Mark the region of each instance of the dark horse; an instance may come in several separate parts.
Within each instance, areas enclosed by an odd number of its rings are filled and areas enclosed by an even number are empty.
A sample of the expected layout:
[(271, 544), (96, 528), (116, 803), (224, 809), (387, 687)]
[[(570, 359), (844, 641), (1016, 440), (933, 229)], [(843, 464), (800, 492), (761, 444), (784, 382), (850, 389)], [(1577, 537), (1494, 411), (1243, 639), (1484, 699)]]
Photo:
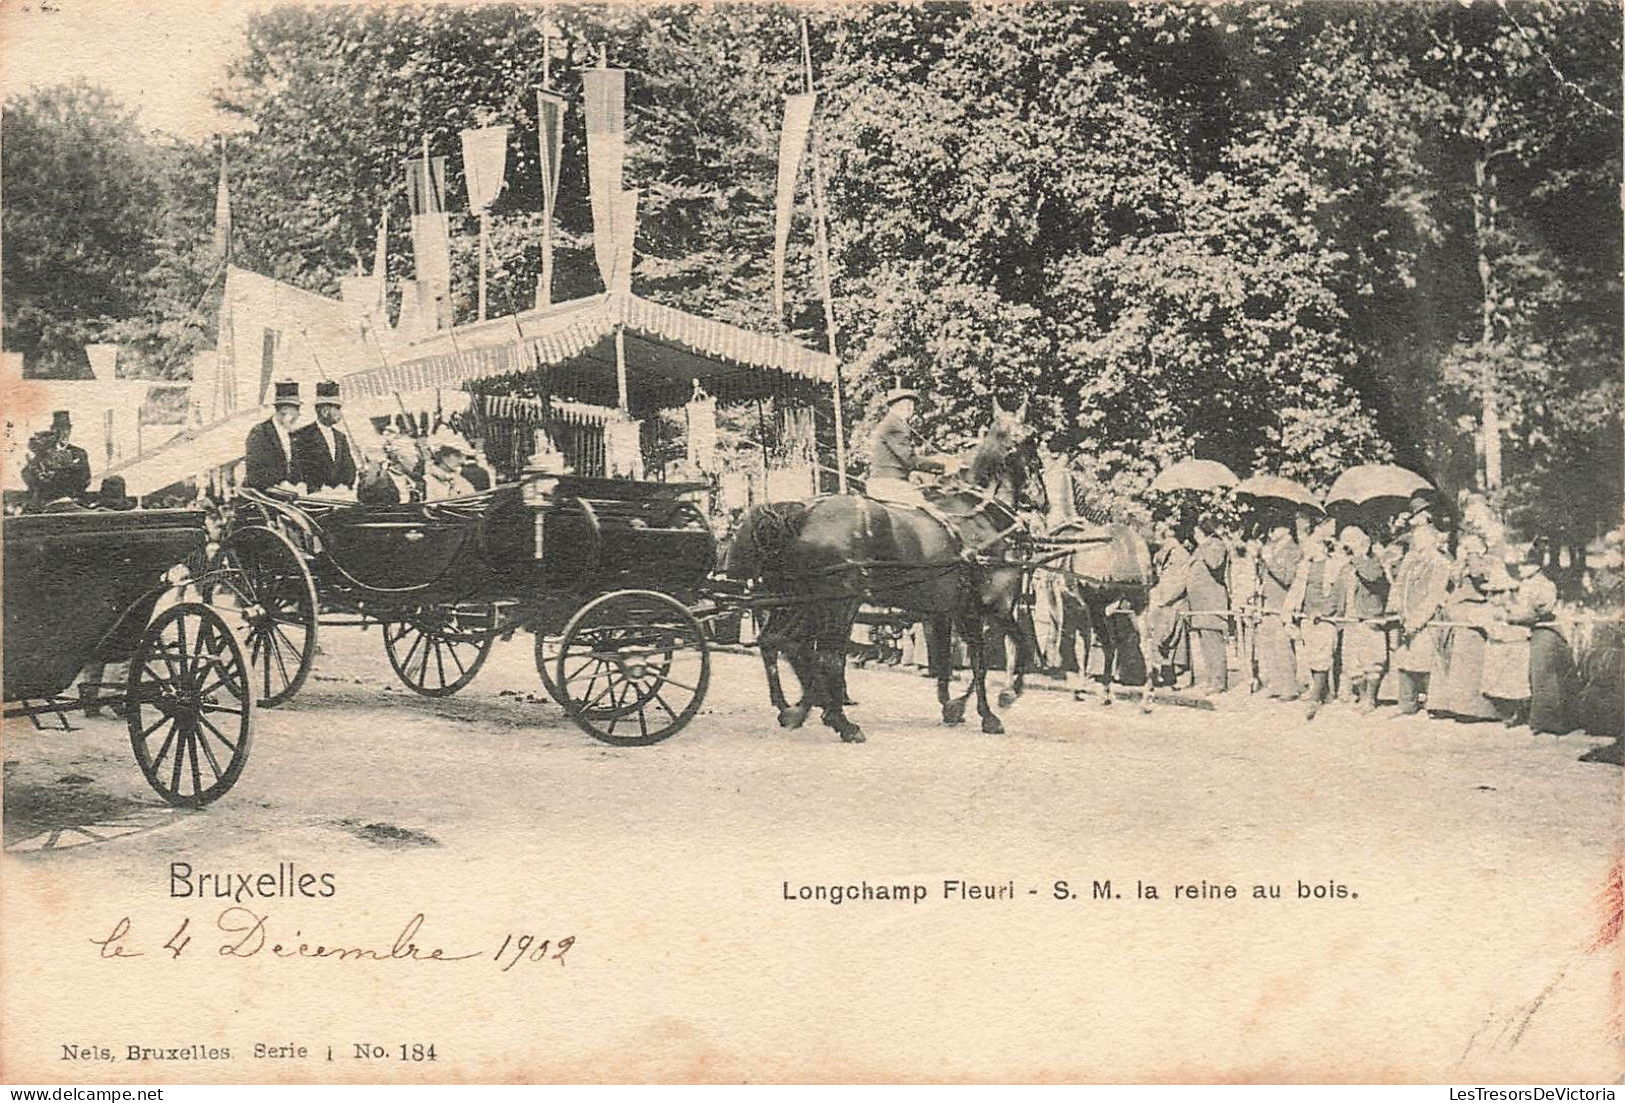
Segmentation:
[[(824, 722), (848, 742), (862, 742), (864, 733), (844, 712), (846, 647), (861, 604), (884, 606), (919, 615), (926, 627), (928, 650), (944, 724), (962, 723), (967, 697), (974, 690), (984, 733), (999, 734), (1004, 728), (987, 701), (983, 637), (990, 626), (1018, 640), (1018, 664), (1026, 665), (1025, 639), (1016, 627), (1015, 606), (1022, 589), (1023, 569), (1008, 559), (1026, 533), (1015, 509), (979, 486), (945, 487), (932, 497), (933, 516), (926, 510), (849, 495), (824, 496), (804, 503), (766, 504), (747, 513), (733, 539), (725, 568), (730, 578), (756, 583), (756, 606), (770, 610), (759, 641), (770, 694), (782, 727), (799, 728), (812, 708), (821, 707)], [(1015, 473), (1003, 456), (1019, 446), (1017, 419), (1006, 412), (984, 438), (971, 469)], [(966, 641), (973, 673), (971, 686), (957, 699), (950, 697), (951, 633), (956, 625)], [(777, 665), (781, 650), (789, 659), (803, 692), (794, 706), (785, 697)]]

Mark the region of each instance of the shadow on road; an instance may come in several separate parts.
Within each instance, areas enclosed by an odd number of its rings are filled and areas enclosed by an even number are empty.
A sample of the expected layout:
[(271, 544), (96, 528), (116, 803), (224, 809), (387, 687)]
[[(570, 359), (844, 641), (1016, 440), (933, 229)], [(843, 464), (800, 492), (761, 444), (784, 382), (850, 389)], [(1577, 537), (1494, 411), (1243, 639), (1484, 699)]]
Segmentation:
[(146, 834), (177, 822), (185, 811), (162, 804), (114, 796), (93, 787), (92, 780), (81, 775), (67, 775), (52, 784), (42, 785), (8, 780), (5, 790), (3, 840), (7, 853), (28, 854), (101, 844)]

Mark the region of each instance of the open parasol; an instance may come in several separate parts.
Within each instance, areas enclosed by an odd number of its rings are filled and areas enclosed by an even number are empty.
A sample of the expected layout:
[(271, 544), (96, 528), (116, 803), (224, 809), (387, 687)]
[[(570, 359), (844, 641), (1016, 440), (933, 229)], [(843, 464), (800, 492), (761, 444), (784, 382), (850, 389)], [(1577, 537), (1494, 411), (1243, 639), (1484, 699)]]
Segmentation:
[(1277, 501), (1321, 511), (1322, 507), (1315, 494), (1308, 488), (1297, 482), (1280, 476), (1255, 474), (1240, 483), (1236, 488), (1237, 493), (1261, 500)]
[(1419, 492), (1434, 490), (1433, 486), (1423, 477), (1406, 469), (1390, 464), (1368, 464), (1350, 468), (1337, 478), (1326, 497), (1327, 504), (1339, 501), (1364, 504), (1383, 498), (1407, 498)]
[(1235, 486), (1238, 481), (1234, 473), (1224, 464), (1210, 460), (1186, 459), (1177, 462), (1160, 472), (1149, 488), (1154, 491), (1176, 491), (1183, 490), (1214, 491)]

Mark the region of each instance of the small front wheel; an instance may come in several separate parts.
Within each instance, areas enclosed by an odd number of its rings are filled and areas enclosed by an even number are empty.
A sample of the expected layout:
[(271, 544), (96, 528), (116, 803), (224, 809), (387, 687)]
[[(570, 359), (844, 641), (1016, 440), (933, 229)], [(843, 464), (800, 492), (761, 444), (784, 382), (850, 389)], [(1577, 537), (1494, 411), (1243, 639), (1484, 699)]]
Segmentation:
[(583, 606), (568, 623), (559, 642), (552, 689), (573, 721), (593, 737), (616, 746), (647, 746), (667, 739), (685, 727), (702, 706), (709, 680), (709, 651), (702, 627), (689, 610), (670, 596), (658, 592), (629, 590), (608, 593)]
[(487, 659), (499, 630), (498, 612), (494, 604), (421, 607), (403, 620), (384, 624), (384, 641), (390, 664), (404, 685), (421, 695), (431, 697), (452, 696), (471, 682)]

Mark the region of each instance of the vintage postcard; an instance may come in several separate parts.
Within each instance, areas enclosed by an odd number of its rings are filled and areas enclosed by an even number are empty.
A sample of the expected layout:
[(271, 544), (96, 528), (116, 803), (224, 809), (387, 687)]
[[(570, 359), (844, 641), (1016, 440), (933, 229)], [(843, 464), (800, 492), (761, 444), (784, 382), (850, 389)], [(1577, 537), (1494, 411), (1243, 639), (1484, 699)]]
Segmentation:
[(0, 913), (0, 1080), (10, 1084), (680, 1082), (1358, 1082), (1616, 1084), (1625, 1070), (1621, 939), (1622, 412), (1621, 7), (1599, 0), (1472, 0), (1463, 3), (285, 4), (267, 0), (0, 0), (4, 761)]

